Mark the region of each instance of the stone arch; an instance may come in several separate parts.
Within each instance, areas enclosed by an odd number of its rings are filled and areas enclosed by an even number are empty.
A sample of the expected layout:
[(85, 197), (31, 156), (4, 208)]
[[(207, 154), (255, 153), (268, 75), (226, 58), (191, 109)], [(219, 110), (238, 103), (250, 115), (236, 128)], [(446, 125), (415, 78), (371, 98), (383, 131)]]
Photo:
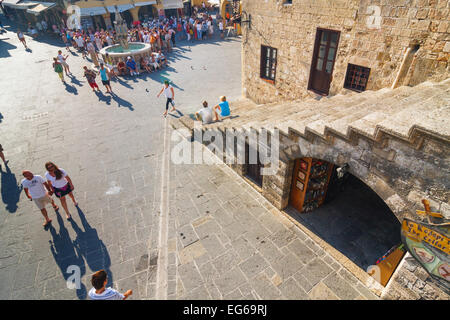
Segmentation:
[[(429, 153), (437, 142), (430, 140), (423, 142), (424, 146), (418, 148), (401, 141), (391, 138), (384, 142), (384, 147), (378, 143), (360, 138), (354, 143), (335, 137), (329, 142), (316, 137), (311, 141), (302, 138), (298, 138), (298, 143), (284, 150), (281, 159), (284, 163), (280, 172), (284, 178), (280, 178), (280, 175), (273, 179), (269, 177), (265, 188), (271, 189), (271, 182), (284, 191), (282, 197), (273, 197), (279, 208), (284, 209), (289, 203), (293, 166), (294, 161), (299, 158), (308, 157), (322, 159), (339, 166), (349, 163), (349, 172), (367, 185), (383, 200), (400, 222), (406, 217), (416, 219), (422, 219), (414, 213), (416, 209), (424, 210), (421, 201), (424, 197), (430, 201), (433, 210), (440, 210), (448, 196), (448, 191), (444, 191), (439, 197), (429, 197), (430, 190), (437, 194), (446, 189), (448, 174), (442, 173), (445, 166), (445, 156), (446, 149), (434, 154)], [(415, 161), (419, 162), (418, 166), (426, 167), (423, 171), (432, 178), (422, 177), (420, 172), (415, 172), (416, 168), (409, 167)], [(277, 193), (269, 189), (266, 193), (272, 196)], [(395, 152), (391, 150), (390, 145), (396, 148)], [(436, 160), (441, 158), (440, 163)], [(387, 169), (383, 170), (384, 165)]]
[[(231, 4), (231, 2), (227, 0), (221, 0), (220, 7), (220, 13), (221, 17), (225, 18), (226, 10), (227, 3), (228, 4), (232, 5)], [(240, 2), (240, 11), (242, 14), (242, 2)]]
[[(370, 172), (366, 175), (362, 175), (350, 166), (349, 173), (350, 173), (361, 181), (363, 182), (381, 198), (391, 210), (400, 223), (407, 214), (408, 207), (406, 202), (404, 200), (387, 182), (377, 175)], [(289, 159), (290, 162), (292, 162), (290, 174), (288, 175), (289, 179), (292, 179), (293, 164), (295, 160), (305, 157), (310, 157), (323, 160), (332, 163), (336, 166), (341, 166), (349, 162), (343, 159), (339, 160), (329, 156), (330, 155), (317, 152), (312, 152), (314, 153), (300, 154)]]

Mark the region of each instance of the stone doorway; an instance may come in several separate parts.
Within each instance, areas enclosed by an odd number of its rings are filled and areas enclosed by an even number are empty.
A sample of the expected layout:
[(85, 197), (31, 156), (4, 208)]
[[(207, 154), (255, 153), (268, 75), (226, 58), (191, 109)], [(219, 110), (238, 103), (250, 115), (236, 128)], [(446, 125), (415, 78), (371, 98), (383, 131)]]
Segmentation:
[(291, 204), (286, 208), (286, 212), (304, 226), (348, 258), (357, 266), (365, 271), (393, 247), (401, 243), (400, 230), (401, 225), (397, 218), (386, 204), (370, 187), (349, 172), (342, 180), (337, 178), (336, 166), (333, 167), (325, 197), (318, 207), (311, 211), (302, 213)]

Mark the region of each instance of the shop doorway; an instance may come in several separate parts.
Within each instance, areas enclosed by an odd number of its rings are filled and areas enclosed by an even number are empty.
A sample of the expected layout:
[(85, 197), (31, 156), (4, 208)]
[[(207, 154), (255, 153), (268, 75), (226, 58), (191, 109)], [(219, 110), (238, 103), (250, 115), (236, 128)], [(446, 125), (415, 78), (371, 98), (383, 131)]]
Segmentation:
[[(337, 166), (324, 160), (311, 158), (303, 158), (295, 160), (290, 199), (290, 205), (286, 211), (300, 223), (340, 252), (366, 272), (370, 266), (379, 265), (382, 269), (385, 260), (389, 268), (383, 271), (381, 284), (385, 286), (404, 254), (401, 249), (397, 250), (401, 243), (400, 232), (401, 224), (387, 205), (374, 191), (363, 182), (348, 172), (342, 178), (337, 175)], [(390, 255), (393, 251), (396, 255)]]
[(157, 12), (156, 8), (152, 5), (148, 5), (140, 7), (138, 14), (139, 16), (139, 20), (141, 21), (145, 21), (149, 19), (155, 19), (153, 18), (157, 17)]
[(330, 87), (339, 40), (340, 32), (332, 30), (317, 28), (316, 37), (310, 73), (310, 77), (308, 86), (308, 90), (311, 90), (321, 95), (328, 95)]

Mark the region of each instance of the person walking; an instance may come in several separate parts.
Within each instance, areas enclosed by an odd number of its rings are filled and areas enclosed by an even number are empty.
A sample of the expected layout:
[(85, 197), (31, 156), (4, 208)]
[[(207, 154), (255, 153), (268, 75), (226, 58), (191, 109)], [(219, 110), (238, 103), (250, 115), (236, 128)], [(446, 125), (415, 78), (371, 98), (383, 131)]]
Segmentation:
[(110, 287), (106, 288), (108, 280), (106, 271), (102, 269), (96, 272), (92, 275), (91, 282), (93, 286), (88, 294), (91, 300), (124, 300), (128, 298), (133, 293), (132, 290), (128, 290), (123, 294), (114, 289)]
[(19, 39), (22, 43), (26, 49), (28, 49), (25, 38), (23, 32), (19, 29), (18, 28), (17, 35)]
[(21, 182), (24, 189), (25, 194), (30, 200), (34, 202), (41, 212), (45, 220), (42, 226), (46, 227), (52, 220), (48, 217), (47, 209), (45, 208), (47, 204), (51, 204), (55, 211), (60, 208), (55, 204), (53, 200), (48, 194), (52, 191), (49, 185), (42, 176), (38, 175), (34, 175), (31, 171), (25, 169), (22, 173), (24, 178)]
[(59, 61), (64, 68), (64, 70), (67, 76), (71, 73), (69, 67), (69, 66), (66, 61), (66, 60), (68, 57), (68, 55), (67, 55), (64, 57), (61, 50), (58, 51), (58, 55), (57, 57)]
[(222, 18), (219, 22), (219, 26), (220, 36), (223, 40), (224, 37), (224, 24)]
[(54, 60), (53, 65), (54, 70), (58, 75), (63, 83), (65, 83), (63, 72), (63, 67), (61, 63), (60, 63), (56, 57), (52, 59)]
[(0, 145), (0, 157), (5, 165), (6, 167), (8, 162), (6, 159), (5, 161), (5, 155), (4, 157), (3, 151), (4, 151), (1, 144)]
[(109, 72), (107, 68), (106, 69), (103, 63), (100, 63), (100, 67), (99, 71), (102, 83), (105, 86), (107, 90), (106, 92), (108, 93), (112, 93), (112, 90), (110, 85)]
[(62, 39), (66, 47), (66, 50), (69, 51), (70, 51), (69, 42), (67, 38), (67, 36), (63, 31), (62, 35)]
[(172, 86), (170, 85), (168, 80), (164, 80), (164, 85), (160, 92), (158, 93), (157, 98), (164, 92), (165, 97), (167, 98), (166, 105), (166, 109), (163, 115), (166, 116), (168, 112), (169, 102), (172, 106), (172, 108), (171, 112), (176, 110), (174, 103), (174, 90)]
[(99, 93), (101, 91), (95, 81), (96, 75), (95, 71), (91, 70), (88, 69), (87, 66), (84, 66), (84, 75), (93, 91), (94, 93), (96, 87)]
[(50, 195), (55, 194), (59, 198), (64, 209), (65, 210), (67, 219), (70, 220), (72, 215), (69, 212), (65, 196), (68, 195), (72, 200), (75, 206), (78, 206), (77, 202), (76, 202), (72, 192), (74, 188), (71, 178), (67, 174), (65, 170), (56, 166), (53, 162), (47, 162), (45, 165), (46, 171), (45, 176), (47, 180), (49, 185), (51, 185), (53, 190), (50, 193)]

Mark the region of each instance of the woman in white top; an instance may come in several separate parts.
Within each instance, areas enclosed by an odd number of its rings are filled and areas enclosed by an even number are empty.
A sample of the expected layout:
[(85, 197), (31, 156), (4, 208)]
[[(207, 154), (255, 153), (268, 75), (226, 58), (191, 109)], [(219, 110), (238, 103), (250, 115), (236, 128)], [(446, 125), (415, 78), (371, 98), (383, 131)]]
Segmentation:
[(78, 205), (72, 193), (74, 189), (73, 183), (68, 175), (64, 169), (58, 168), (53, 162), (48, 162), (44, 165), (47, 170), (45, 176), (48, 182), (52, 187), (53, 191), (50, 195), (54, 193), (56, 197), (60, 198), (61, 203), (66, 213), (67, 219), (72, 219), (68, 209), (67, 204), (65, 197), (66, 195), (70, 196), (75, 206)]

